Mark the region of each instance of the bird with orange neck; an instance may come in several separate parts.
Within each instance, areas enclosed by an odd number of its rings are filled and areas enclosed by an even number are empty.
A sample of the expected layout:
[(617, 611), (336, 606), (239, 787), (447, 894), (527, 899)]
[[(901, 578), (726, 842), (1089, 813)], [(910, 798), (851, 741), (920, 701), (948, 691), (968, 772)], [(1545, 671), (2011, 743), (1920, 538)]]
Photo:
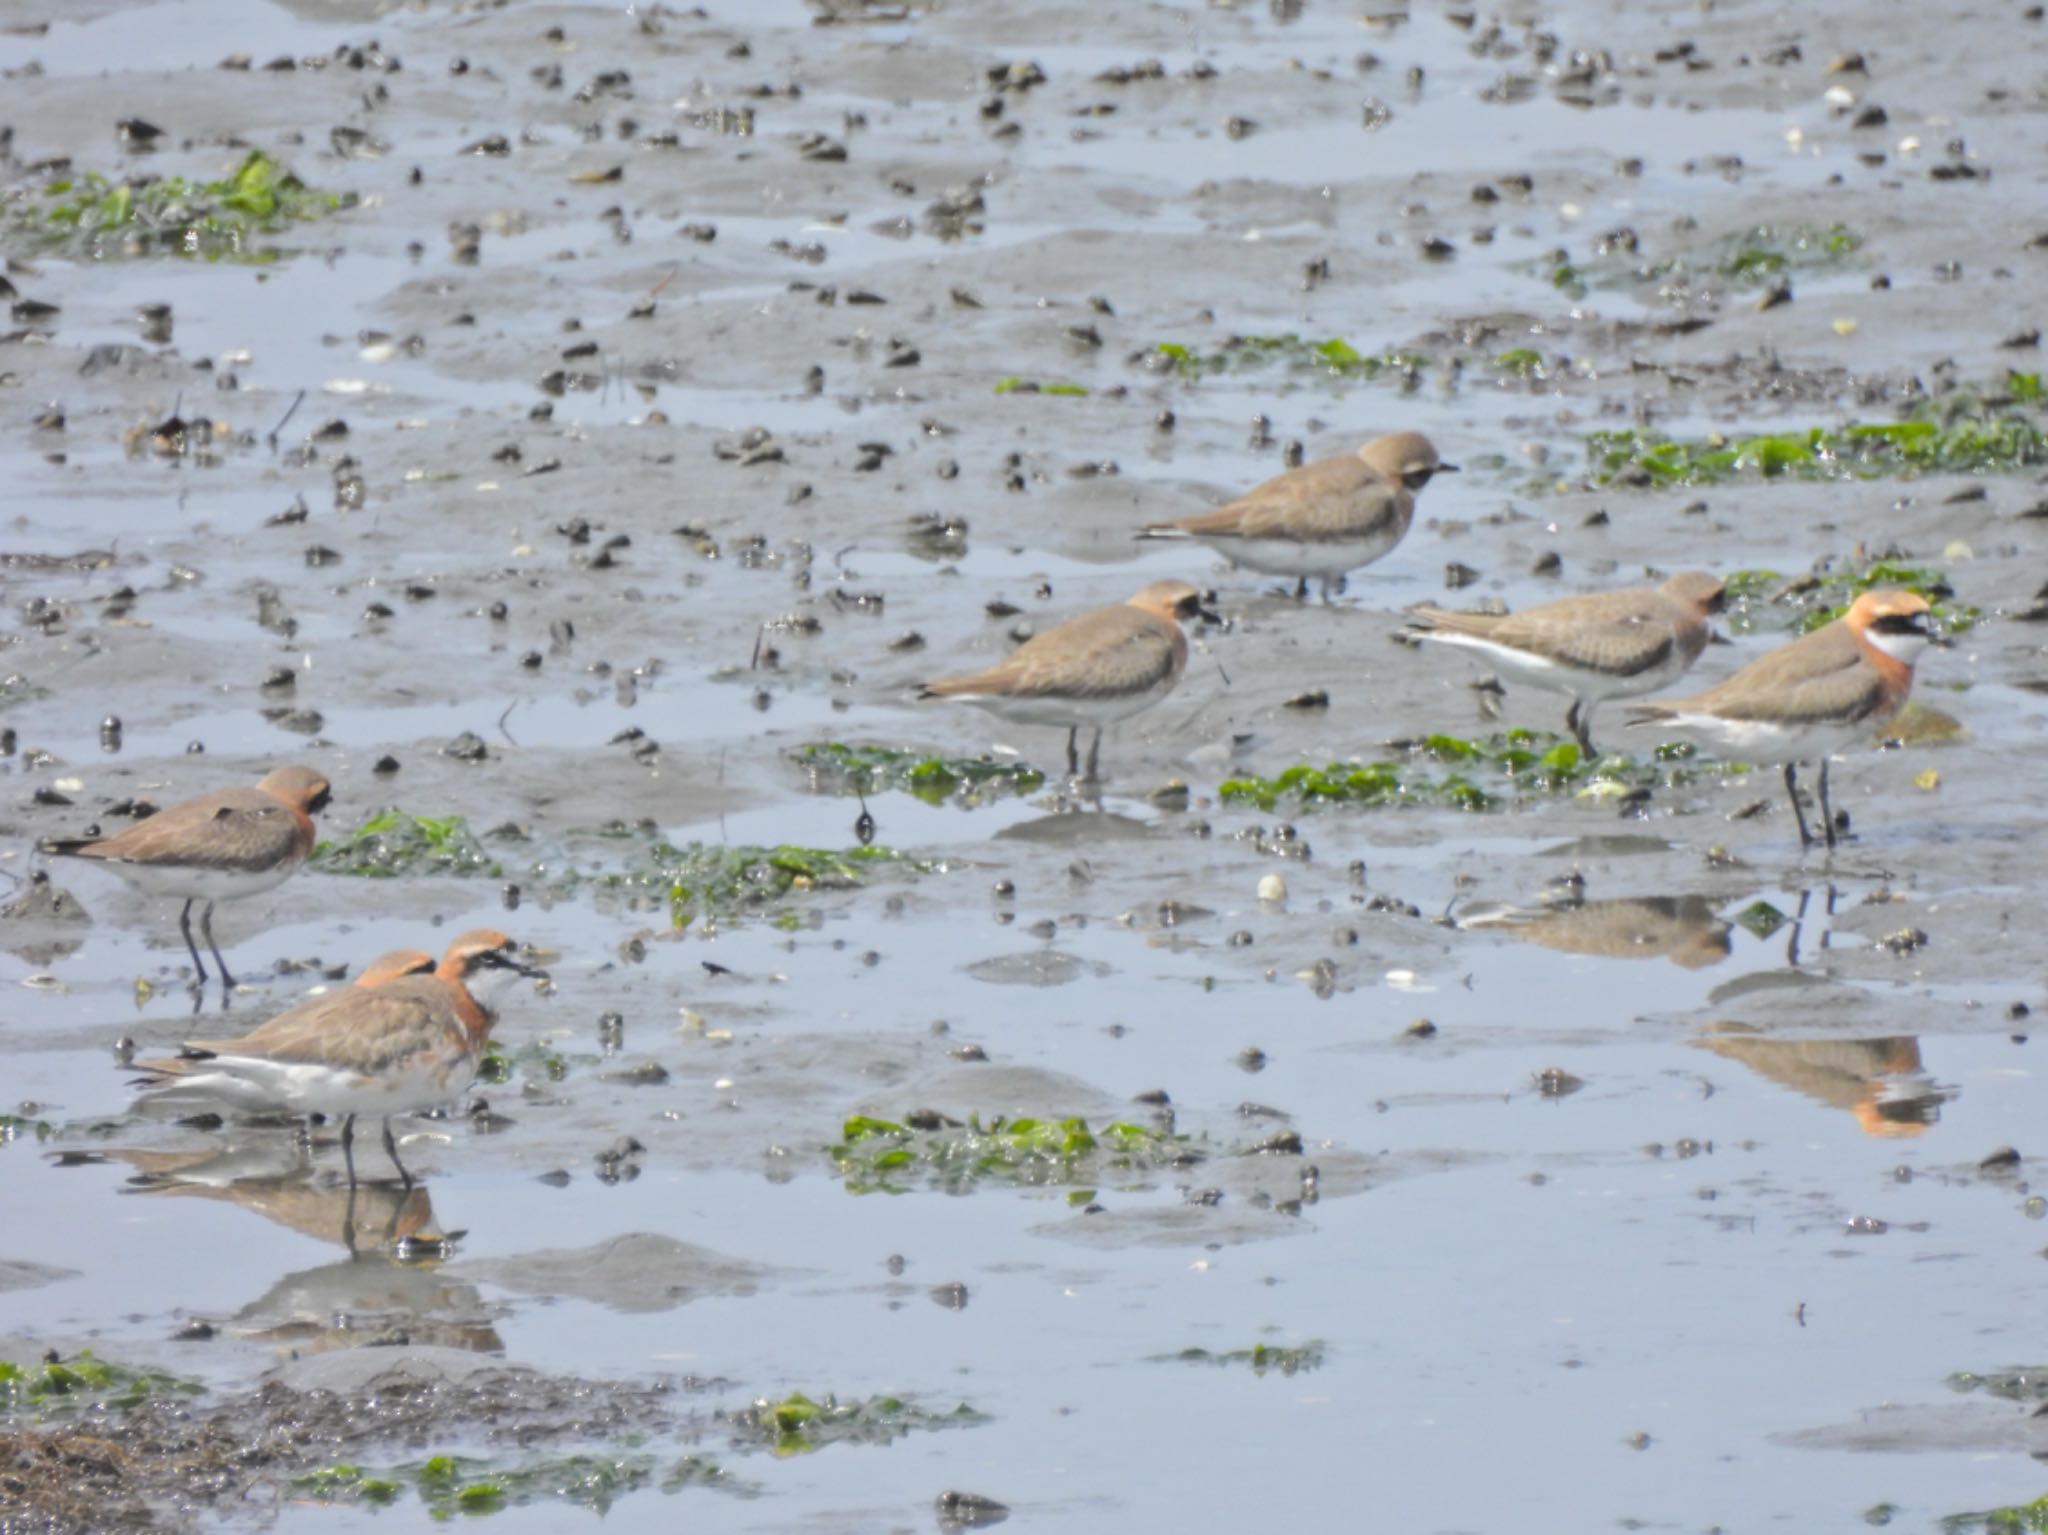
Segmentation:
[(476, 1078), (495, 1016), (474, 991), (490, 991), (483, 978), (544, 974), (519, 958), (514, 941), (495, 930), (476, 930), (459, 936), (429, 973), (416, 950), (385, 955), (351, 987), (327, 994), (280, 1015), (239, 1039), (187, 1041), (179, 1057), (135, 1062), (147, 1094), (198, 1100), (235, 1114), (318, 1114), (342, 1119), (342, 1144), (351, 1185), (356, 1178), (352, 1152), (353, 1125), (358, 1113), (382, 1118), (384, 1147), (408, 1189), (414, 1180), (398, 1156), (390, 1122), (393, 1116), (439, 1107), (458, 1098)]
[[(1874, 589), (1862, 593), (1836, 621), (1763, 656), (1718, 685), (1693, 698), (1629, 706), (1631, 726), (1652, 726), (1693, 740), (1732, 760), (1781, 764), (1803, 849), (1822, 839), (1830, 850), (1837, 846), (1837, 828), (1828, 797), (1828, 761), (1833, 754), (1873, 742), (1879, 729), (1899, 711), (1910, 695), (1916, 661), (1932, 638), (1927, 626), (1929, 603), (1911, 591)], [(1810, 832), (1797, 794), (1797, 763), (1820, 763), (1818, 790), (1822, 821), (1821, 838)]]

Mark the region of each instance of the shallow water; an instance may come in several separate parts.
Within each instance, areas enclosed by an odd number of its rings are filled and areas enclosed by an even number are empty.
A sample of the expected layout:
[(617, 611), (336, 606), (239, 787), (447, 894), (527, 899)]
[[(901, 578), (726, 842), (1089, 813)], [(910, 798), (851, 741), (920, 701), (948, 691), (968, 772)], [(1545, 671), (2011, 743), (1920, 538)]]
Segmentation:
[[(978, 1426), (774, 1457), (714, 1428), (651, 1449), (708, 1453), (758, 1493), (633, 1491), (604, 1514), (610, 1528), (927, 1529), (949, 1488), (1001, 1499), (1017, 1527), (1079, 1530), (1376, 1521), (1391, 1529), (1848, 1528), (1881, 1504), (1902, 1529), (2039, 1497), (2041, 1431), (2017, 1404), (1949, 1379), (2034, 1366), (2039, 1088), (2025, 1009), (2040, 1005), (2041, 645), (2024, 612), (2039, 578), (2038, 474), (1590, 489), (1584, 435), (1602, 427), (1737, 435), (1888, 418), (1906, 380), (1998, 385), (2040, 303), (2041, 116), (2003, 61), (2028, 57), (2037, 23), (1979, 17), (1990, 44), (1963, 56), (1940, 19), (1846, 6), (1797, 20), (1745, 3), (1679, 19), (1587, 2), (1470, 26), (1353, 6), (913, 8), (823, 27), (808, 4), (393, 10), (339, 0), (173, 0), (100, 11), (6, 11), (9, 280), (61, 311), (0, 345), (9, 555), (112, 551), (82, 568), (9, 565), (5, 871), (47, 867), (87, 919), (0, 918), (0, 1046), (21, 1132), (6, 1142), (1, 1260), (58, 1270), (0, 1291), (0, 1359), (84, 1349), (201, 1378), (218, 1404), (333, 1352), (399, 1337), (593, 1381), (706, 1376), (705, 1410), (801, 1392), (985, 1413)], [(1390, 740), (1560, 725), (1561, 701), (1513, 690), (1488, 722), (1467, 661), (1390, 643), (1407, 603), (1535, 602), (1668, 571), (1866, 563), (1893, 545), (1987, 617), (1923, 664), (1920, 696), (1962, 721), (1963, 743), (1847, 756), (1832, 773), (1854, 840), (1799, 857), (1775, 775), (1709, 775), (1655, 792), (1639, 820), (1592, 796), (1538, 795), (1486, 816), (1428, 807), (1259, 811), (1217, 798), (1225, 778), (1390, 753)], [(546, 951), (553, 987), (510, 997), (497, 1032), (513, 1078), (476, 1091), (500, 1117), (401, 1123), (426, 1202), (367, 1187), (351, 1258), (331, 1127), (307, 1154), (282, 1127), (191, 1128), (136, 1109), (111, 1051), (251, 1028), (341, 966), (488, 923)], [(821, 791), (789, 752), (831, 740), (1059, 766), (1059, 737), (914, 699), (915, 683), (993, 661), (1021, 633), (1173, 576), (1215, 586), (1222, 610), (1173, 699), (1107, 736), (1103, 796), (865, 797), (889, 861), (862, 880), (719, 911), (605, 883), (673, 845), (852, 848), (862, 800)], [(191, 994), (173, 910), (31, 850), (136, 794), (167, 803), (290, 759), (331, 774), (331, 837), (386, 809), (468, 819), (497, 872), (363, 881), (315, 871), (217, 920), (244, 992)], [(1410, 537), (1333, 604), (1297, 605), (1201, 551), (1133, 543), (1137, 526), (1219, 503), (1283, 464), (1413, 426), (1467, 468), (1429, 486)], [(252, 145), (360, 205), (288, 232), (270, 263), (82, 260), (24, 228), (54, 155), (85, 169), (218, 177)], [(1193, 1162), (860, 1193), (831, 1156), (851, 1115), (1171, 1126)], [(1187, 379), (1144, 365), (1150, 348), (1289, 334), (1430, 359), (1365, 383), (1267, 363)], [(1709, 270), (1686, 286), (1609, 273), (1843, 225), (1855, 250), (1788, 270), (1790, 304)], [(412, 1490), (391, 1510), (286, 1500), (279, 1528), (380, 1529), (417, 1517)], [(210, 462), (151, 454), (146, 429), (173, 414), (223, 422)], [(371, 1467), (478, 1449), (482, 1424), (451, 1422), (445, 1443), (357, 1446)], [(403, 69), (262, 69), (377, 39)], [(597, 1516), (546, 1498), (491, 1515), (504, 1529), (571, 1529)], [(403, 1262), (381, 1243), (401, 1229), (455, 1236), (447, 1256)], [(1699, 664), (1714, 679), (1790, 630), (1764, 625)], [(954, 232), (925, 210), (971, 184), (985, 207)], [(774, 433), (779, 462), (719, 457), (749, 427)], [(166, 128), (155, 154), (119, 150), (116, 117)], [(1313, 1368), (1254, 1370), (1252, 1347), (1308, 1350)], [(171, 304), (173, 340), (144, 341), (137, 305)], [(1491, 358), (1526, 346), (1545, 376), (1501, 377)], [(337, 124), (382, 141), (375, 158), (333, 153)], [(1045, 83), (999, 91), (988, 71), (1032, 61)], [(1594, 279), (1580, 296), (1550, 283), (1556, 251)], [(1083, 385), (1087, 397), (997, 391), (1005, 379)], [(717, 107), (755, 111), (751, 136), (702, 125)], [(966, 522), (950, 543), (912, 531), (925, 513)], [(464, 730), (487, 743), (475, 765), (439, 751)], [(1890, 114), (1860, 130), (1829, 89)], [(1155, 57), (1164, 79), (1098, 79)]]

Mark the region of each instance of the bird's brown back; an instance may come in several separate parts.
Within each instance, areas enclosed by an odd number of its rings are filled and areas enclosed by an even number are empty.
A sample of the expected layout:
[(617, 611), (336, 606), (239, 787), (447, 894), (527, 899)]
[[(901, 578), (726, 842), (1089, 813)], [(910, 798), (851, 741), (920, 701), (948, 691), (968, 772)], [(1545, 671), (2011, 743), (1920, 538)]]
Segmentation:
[[(432, 975), (406, 977), (371, 989), (344, 988), (295, 1007), (238, 1039), (186, 1041), (186, 1049), (206, 1055), (253, 1057), (283, 1062), (302, 1062), (374, 1074), (424, 1049), (442, 1053), (469, 1035), (447, 984)], [(205, 1069), (204, 1059), (181, 1059), (167, 1062), (140, 1062), (137, 1066), (164, 1075), (188, 1075)]]
[(1234, 537), (1314, 542), (1356, 539), (1406, 526), (1413, 513), (1413, 496), (1397, 483), (1388, 481), (1354, 455), (1316, 461), (1282, 473), (1221, 508), (1170, 524), (1196, 537)]
[(1839, 620), (1765, 655), (1697, 697), (1660, 706), (1656, 718), (1679, 712), (1709, 712), (1728, 719), (1768, 724), (1795, 724), (1814, 719), (1847, 720), (1880, 719), (1902, 699), (1893, 697), (1883, 675), (1868, 661), (1853, 632)]
[(949, 697), (997, 692), (1019, 698), (1116, 698), (1151, 689), (1176, 676), (1186, 662), (1186, 640), (1177, 624), (1125, 604), (1076, 617), (1028, 641), (1001, 663), (981, 673), (931, 682), (924, 687), (926, 696)]
[(176, 868), (194, 868), (225, 873), (265, 871), (307, 855), (313, 846), (314, 832), (310, 819), (257, 787), (224, 790), (173, 805), (111, 837), (78, 844), (55, 844), (54, 850), (90, 858)]
[(1415, 615), (1435, 628), (1474, 636), (1568, 664), (1617, 676), (1632, 676), (1665, 664), (1677, 652), (1689, 663), (1697, 658), (1707, 642), (1706, 628), (1684, 607), (1655, 589), (1629, 589), (1568, 598), (1513, 614), (1497, 615), (1456, 613), (1433, 607), (1418, 608)]

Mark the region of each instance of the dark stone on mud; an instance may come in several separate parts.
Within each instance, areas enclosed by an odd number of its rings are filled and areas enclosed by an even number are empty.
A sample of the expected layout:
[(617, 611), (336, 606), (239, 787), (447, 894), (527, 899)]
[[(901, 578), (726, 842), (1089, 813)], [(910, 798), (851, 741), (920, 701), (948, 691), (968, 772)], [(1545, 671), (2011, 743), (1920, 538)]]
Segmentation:
[(1006, 1521), (1010, 1512), (1007, 1506), (994, 1499), (968, 1492), (948, 1491), (940, 1494), (934, 1503), (939, 1526), (942, 1531), (987, 1527)]
[(1275, 1134), (1247, 1149), (1246, 1155), (1273, 1155), (1296, 1156), (1304, 1154), (1304, 1142), (1299, 1132), (1287, 1130)]

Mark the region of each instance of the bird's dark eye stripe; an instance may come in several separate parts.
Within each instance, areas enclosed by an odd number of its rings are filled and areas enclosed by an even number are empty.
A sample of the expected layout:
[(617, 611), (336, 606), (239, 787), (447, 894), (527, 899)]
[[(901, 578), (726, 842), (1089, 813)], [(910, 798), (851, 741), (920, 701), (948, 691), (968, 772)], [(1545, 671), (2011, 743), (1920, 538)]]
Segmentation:
[(1889, 614), (1878, 617), (1872, 625), (1881, 633), (1898, 634), (1916, 634), (1925, 632), (1924, 615), (1918, 614), (1903, 615)]

